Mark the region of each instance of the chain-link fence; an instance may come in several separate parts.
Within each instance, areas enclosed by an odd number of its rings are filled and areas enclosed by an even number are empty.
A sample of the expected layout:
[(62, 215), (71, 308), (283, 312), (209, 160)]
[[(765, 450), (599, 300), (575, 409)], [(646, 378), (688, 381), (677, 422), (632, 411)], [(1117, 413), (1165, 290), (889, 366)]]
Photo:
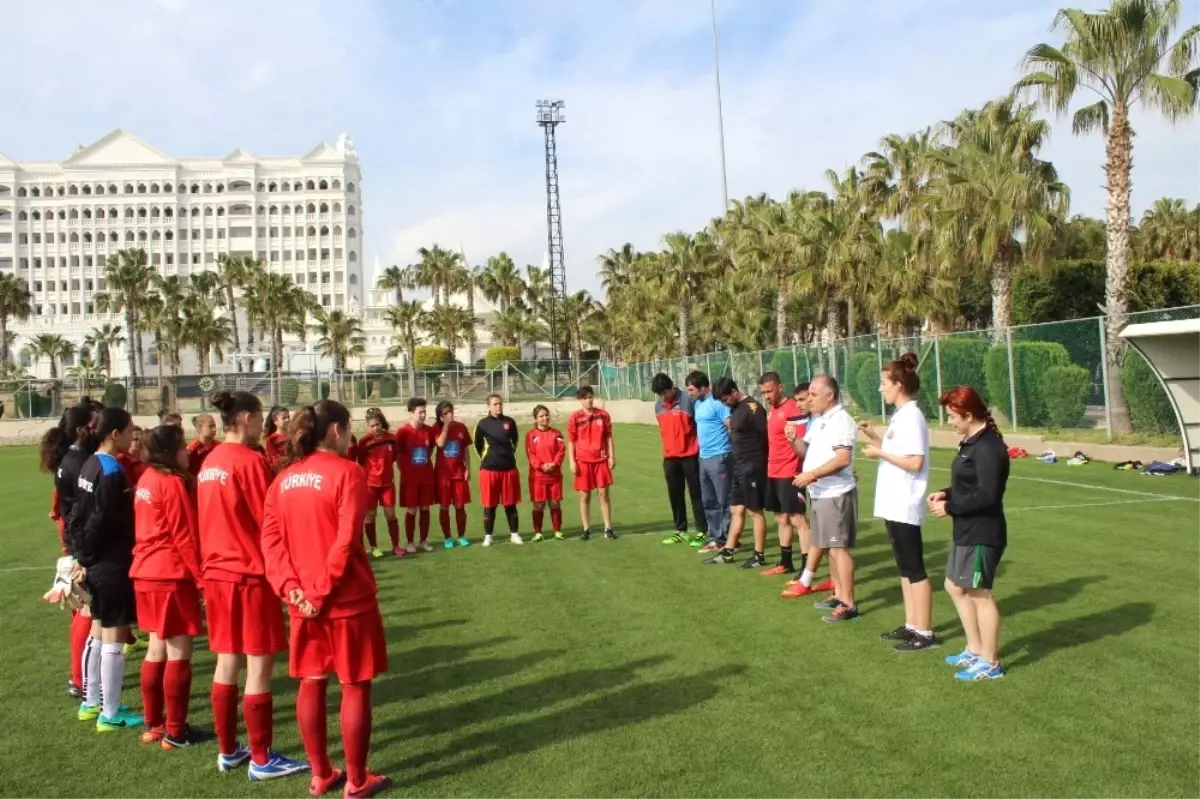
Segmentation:
[(0, 381), (0, 404), (4, 418), (53, 418), (85, 396), (147, 416), (167, 407), (185, 415), (209, 410), (208, 398), (216, 391), (246, 391), (259, 396), (266, 405), (294, 407), (330, 397), (350, 405), (403, 406), (414, 395), (432, 401), (483, 402), (489, 394), (499, 394), (507, 401), (544, 401), (573, 396), (580, 385), (599, 385), (599, 365), (593, 361), (584, 362), (539, 360), (503, 363), (491, 369), (454, 364), (441, 367), (416, 369), (377, 367), (337, 373), (322, 371), (272, 373), (252, 372), (105, 379), (102, 375), (90, 380), (20, 378)]
[[(908, 351), (918, 355), (921, 388), (917, 402), (929, 419), (945, 422), (937, 399), (944, 389), (970, 384), (981, 393), (1005, 429), (1017, 432), (1096, 429), (1111, 437), (1113, 421), (1108, 403), (1110, 374), (1106, 361), (1105, 317), (1100, 317), (991, 330), (919, 335), (900, 338), (872, 335), (749, 353), (717, 352), (617, 366), (606, 363), (600, 370), (602, 393), (608, 399), (653, 400), (649, 382), (660, 371), (681, 385), (690, 370), (704, 371), (711, 378), (729, 375), (745, 390), (753, 391), (763, 373), (777, 372), (786, 386), (795, 386), (820, 373), (835, 375), (849, 403), (860, 416), (886, 417), (888, 412), (878, 388), (882, 365)], [(1134, 433), (1155, 437), (1174, 437), (1178, 432), (1174, 411), (1157, 377), (1136, 351), (1117, 343), (1123, 353), (1119, 377), (1126, 398)], [(1130, 314), (1128, 324), (1200, 317), (1200, 305)]]

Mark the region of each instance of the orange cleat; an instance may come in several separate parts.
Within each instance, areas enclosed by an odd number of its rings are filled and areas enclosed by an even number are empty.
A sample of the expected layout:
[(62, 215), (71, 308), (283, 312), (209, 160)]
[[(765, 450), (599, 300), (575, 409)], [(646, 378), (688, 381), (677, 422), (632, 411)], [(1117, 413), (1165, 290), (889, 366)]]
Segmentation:
[(791, 582), (780, 596), (784, 598), (800, 598), (816, 592), (814, 588), (805, 586), (798, 582)]
[(344, 791), (344, 799), (366, 799), (375, 795), (391, 786), (392, 782), (388, 777), (367, 772), (367, 778), (364, 784), (360, 786), (352, 786), (347, 779)]
[(160, 726), (147, 729), (141, 733), (140, 738), (141, 744), (149, 744), (160, 743), (165, 736), (166, 732), (165, 726)]
[(328, 777), (323, 778), (313, 775), (310, 780), (309, 791), (310, 796), (317, 797), (324, 795), (339, 785), (345, 779), (345, 772), (340, 769), (334, 769)]
[(762, 577), (769, 577), (776, 576), (789, 573), (789, 570), (781, 565), (777, 565), (761, 572), (760, 573)]
[(830, 592), (836, 589), (832, 579), (827, 579), (811, 587), (813, 592)]

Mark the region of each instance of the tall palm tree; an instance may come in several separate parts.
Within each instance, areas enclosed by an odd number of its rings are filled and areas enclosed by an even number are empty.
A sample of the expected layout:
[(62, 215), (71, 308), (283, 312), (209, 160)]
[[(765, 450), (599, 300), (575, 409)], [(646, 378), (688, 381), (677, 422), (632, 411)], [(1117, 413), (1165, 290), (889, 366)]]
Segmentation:
[[(717, 253), (710, 234), (704, 231), (693, 235), (680, 230), (663, 237), (666, 248), (659, 256), (657, 278), (665, 294), (674, 298), (678, 315), (678, 333), (677, 348), (679, 356), (689, 354), (690, 312), (700, 285), (711, 276), (713, 267), (717, 264)], [(569, 317), (567, 324), (572, 333), (576, 332)], [(577, 347), (578, 342), (569, 342)]]
[(1144, 213), (1139, 228), (1139, 239), (1143, 257), (1148, 260), (1162, 259), (1172, 261), (1194, 260), (1198, 252), (1197, 241), (1200, 232), (1195, 225), (1191, 213), (1182, 199), (1163, 198), (1158, 200)]
[(1200, 26), (1191, 26), (1172, 43), (1172, 34), (1178, 24), (1181, 7), (1179, 0), (1114, 0), (1106, 11), (1089, 13), (1076, 9), (1061, 9), (1054, 18), (1053, 27), (1063, 32), (1064, 42), (1060, 48), (1044, 43), (1033, 46), (1024, 57), (1025, 76), (1016, 83), (1017, 90), (1031, 90), (1044, 106), (1065, 115), (1079, 90), (1090, 90), (1100, 99), (1075, 111), (1072, 128), (1075, 135), (1100, 131), (1106, 138), (1105, 181), (1107, 193), (1106, 311), (1109, 401), (1115, 430), (1128, 433), (1131, 424), (1119, 374), (1125, 347), (1118, 334), (1126, 323), (1128, 309), (1133, 137), (1130, 113), (1136, 104), (1161, 113), (1172, 123), (1195, 114), (1199, 76), (1196, 66), (1200, 58)]
[(25, 321), (33, 312), (32, 297), (25, 282), (9, 272), (0, 273), (0, 365), (10, 363), (8, 327), (10, 320)]
[(272, 385), (272, 401), (278, 403), (279, 381), (282, 376), (283, 334), (288, 333), (304, 339), (307, 331), (305, 321), (310, 313), (315, 313), (317, 306), (314, 296), (294, 283), (290, 276), (267, 272), (258, 276), (256, 282), (249, 287), (260, 326), (270, 342)]
[(499, 303), (499, 308), (502, 312), (525, 294), (526, 284), (511, 257), (504, 251), (495, 256), (490, 256), (479, 276), (479, 287), (484, 296), (490, 301)]
[(410, 396), (416, 396), (415, 357), (415, 350), (421, 343), (421, 331), (428, 327), (426, 314), (419, 301), (402, 301), (384, 310), (383, 318), (393, 329), (392, 345), (386, 353), (389, 359), (404, 353), (407, 367)]
[(157, 398), (161, 398), (163, 394), (164, 370), (175, 362), (174, 354), (177, 347), (182, 346), (182, 332), (177, 305), (168, 305), (168, 300), (160, 293), (156, 291), (145, 296), (139, 302), (139, 335), (144, 332), (153, 334), (153, 352), (156, 364), (155, 373)]
[(377, 280), (375, 289), (394, 291), (394, 302), (403, 302), (403, 291), (415, 287), (412, 267), (401, 267), (394, 265), (386, 268)]
[(232, 342), (234, 325), (228, 318), (215, 314), (212, 306), (189, 304), (182, 308), (182, 339), (196, 351), (199, 371), (203, 373), (211, 372), (211, 359), (214, 355), (219, 363), (224, 360), (224, 348)]
[(84, 343), (88, 348), (98, 353), (98, 365), (107, 375), (111, 375), (112, 365), (112, 348), (122, 345), (126, 342), (121, 326), (110, 323), (105, 323), (94, 328), (85, 336)]
[(469, 315), (466, 309), (447, 304), (441, 304), (433, 308), (425, 318), (425, 328), (430, 334), (434, 341), (453, 352), (466, 341), (478, 321)]
[(109, 256), (105, 266), (104, 276), (106, 289), (93, 295), (94, 305), (99, 313), (124, 313), (124, 329), (128, 331), (133, 341), (127, 351), (127, 364), (130, 381), (132, 400), (130, 408), (133, 413), (138, 413), (137, 386), (138, 366), (143, 362), (140, 311), (156, 273), (148, 265), (145, 251), (140, 249), (125, 249)]
[(431, 289), (435, 307), (449, 301), (451, 284), (460, 261), (460, 254), (435, 245), (429, 248), (418, 248), (419, 261), (409, 266), (415, 285)]
[[(450, 293), (461, 294), (465, 297), (467, 315), (475, 320), (475, 296), (481, 270), (469, 266), (464, 253), (460, 250), (458, 261), (452, 267), (447, 278)], [(468, 352), (467, 361), (468, 365), (474, 364), (476, 349), (478, 341), (478, 333), (476, 328), (473, 324), (469, 331), (466, 342)]]
[(56, 415), (61, 404), (61, 395), (62, 387), (59, 381), (59, 364), (64, 358), (69, 357), (77, 351), (74, 344), (59, 334), (47, 333), (34, 336), (29, 343), (29, 349), (35, 361), (44, 358), (48, 359), (50, 370), (50, 378), (52, 382), (53, 411)]
[(337, 309), (330, 310), (321, 308), (315, 315), (315, 322), (310, 326), (310, 330), (319, 337), (316, 343), (317, 350), (324, 356), (331, 358), (334, 372), (339, 374), (344, 371), (346, 362), (354, 353), (355, 346), (365, 343), (361, 321), (357, 318)]
[(78, 382), (81, 396), (86, 396), (89, 392), (89, 388), (93, 383), (97, 384), (102, 383), (106, 376), (106, 372), (94, 359), (83, 357), (76, 365), (69, 367), (66, 371), (66, 376)]
[(520, 305), (514, 304), (507, 308), (494, 314), (489, 323), (489, 328), (494, 342), (504, 346), (508, 346), (520, 348), (522, 341), (531, 331), (533, 321), (530, 316), (529, 311)]
[(619, 250), (611, 249), (606, 253), (598, 257), (601, 286), (608, 295), (622, 287), (627, 286), (631, 279), (639, 254), (634, 248), (632, 244), (627, 242)]
[[(201, 278), (203, 292), (218, 291), (222, 294), (220, 304), (228, 310), (231, 323), (232, 343), (235, 352), (241, 352), (241, 338), (238, 330), (236, 292), (245, 290), (248, 284), (252, 282), (258, 273), (265, 271), (265, 264), (259, 259), (248, 256), (236, 256), (225, 253), (219, 255), (217, 272), (193, 274), (193, 282)], [(248, 322), (247, 339), (247, 348), (252, 344), (253, 331)], [(236, 364), (237, 371), (243, 371), (240, 358)], [(207, 278), (212, 274), (215, 278)]]

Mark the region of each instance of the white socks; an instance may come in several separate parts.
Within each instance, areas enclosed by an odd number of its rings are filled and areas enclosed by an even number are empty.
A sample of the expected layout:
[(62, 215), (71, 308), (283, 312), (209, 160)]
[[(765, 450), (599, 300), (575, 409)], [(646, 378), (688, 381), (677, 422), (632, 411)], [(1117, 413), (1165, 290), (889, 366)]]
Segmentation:
[(125, 658), (123, 652), (124, 645), (120, 643), (106, 643), (102, 645), (99, 669), (102, 687), (102, 714), (108, 718), (113, 718), (118, 714), (125, 666)]
[(807, 588), (811, 586), (815, 577), (815, 573), (809, 569), (805, 568), (800, 578), (800, 584)]
[(82, 668), (84, 680), (84, 704), (91, 706), (98, 706), (101, 702), (101, 653), (102, 643), (100, 639), (89, 636), (86, 640), (82, 656)]

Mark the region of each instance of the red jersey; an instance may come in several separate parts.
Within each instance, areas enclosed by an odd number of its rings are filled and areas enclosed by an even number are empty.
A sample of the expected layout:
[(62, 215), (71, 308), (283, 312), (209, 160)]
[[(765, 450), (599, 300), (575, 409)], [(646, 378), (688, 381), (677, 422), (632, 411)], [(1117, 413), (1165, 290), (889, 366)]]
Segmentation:
[(788, 421), (804, 420), (802, 424), (797, 424), (797, 437), (802, 437), (807, 422), (798, 406), (793, 399), (787, 398), (781, 403), (768, 411), (767, 422), (768, 457), (767, 464), (768, 478), (792, 478), (800, 473), (800, 459), (787, 438), (785, 430)]
[(670, 400), (660, 397), (655, 406), (656, 419), (659, 426), (662, 445), (663, 458), (684, 458), (699, 455), (699, 447), (693, 402), (690, 396), (677, 388), (673, 388), (674, 397)]
[[(543, 431), (535, 427), (527, 432), (525, 439), (525, 448), (529, 463), (531, 481), (558, 483), (562, 478), (561, 468), (565, 455), (565, 442), (561, 432), (553, 427)], [(541, 468), (546, 464), (550, 464), (554, 467), (549, 473)]]
[(436, 448), (437, 433), (431, 425), (423, 425), (419, 428), (407, 423), (396, 431), (397, 451), (396, 458), (399, 465), (402, 482), (412, 485), (434, 485), (434, 477), (433, 454)]
[[(438, 448), (434, 474), (440, 479), (451, 480), (467, 480), (467, 470), (466, 456), (472, 443), (471, 434), (466, 425), (458, 421), (452, 421), (444, 445)], [(434, 425), (436, 437), (440, 438), (444, 426), (440, 421)]]
[(574, 448), (574, 458), (577, 463), (598, 463), (607, 461), (609, 456), (608, 441), (612, 434), (612, 424), (610, 415), (602, 408), (594, 408), (590, 412), (581, 408), (569, 417), (567, 435)]
[(281, 466), (284, 459), (287, 453), (287, 446), (288, 442), (286, 434), (281, 432), (277, 432), (266, 435), (263, 441), (263, 448), (270, 467), (273, 471), (277, 471)]
[(147, 465), (135, 456), (128, 453), (118, 453), (116, 456), (117, 461), (121, 464), (130, 485), (136, 485), (147, 469)]
[(239, 444), (223, 443), (210, 453), (197, 477), (197, 498), (203, 578), (229, 582), (241, 582), (246, 576), (262, 576), (264, 572), (263, 554), (259, 543), (264, 500), (271, 481), (270, 471), (263, 456), (253, 449)]
[(386, 431), (378, 434), (369, 433), (353, 447), (354, 451), (353, 459), (362, 466), (369, 488), (382, 487), (394, 485), (394, 471), (397, 443), (396, 437)]
[(360, 443), (358, 439), (352, 434), (351, 437), (351, 442), (345, 455), (345, 458), (357, 463), (358, 459), (358, 450)]
[[(361, 539), (368, 497), (364, 472), (353, 463), (330, 452), (319, 451), (288, 466), (273, 483), (266, 499), (262, 535), (263, 549), (267, 557), (267, 577), (276, 592), (283, 598), (294, 588), (299, 588), (322, 616), (334, 618), (356, 615), (377, 605), (377, 585)], [(300, 615), (292, 606), (291, 615)]]
[(204, 461), (211, 452), (215, 449), (219, 442), (215, 440), (206, 443), (199, 439), (191, 441), (187, 448), (189, 463), (189, 470), (192, 475), (197, 475)]
[(183, 477), (148, 468), (139, 481), (134, 492), (135, 542), (130, 576), (134, 579), (168, 581), (186, 580), (199, 583), (201, 575), (198, 524), (192, 496)]

